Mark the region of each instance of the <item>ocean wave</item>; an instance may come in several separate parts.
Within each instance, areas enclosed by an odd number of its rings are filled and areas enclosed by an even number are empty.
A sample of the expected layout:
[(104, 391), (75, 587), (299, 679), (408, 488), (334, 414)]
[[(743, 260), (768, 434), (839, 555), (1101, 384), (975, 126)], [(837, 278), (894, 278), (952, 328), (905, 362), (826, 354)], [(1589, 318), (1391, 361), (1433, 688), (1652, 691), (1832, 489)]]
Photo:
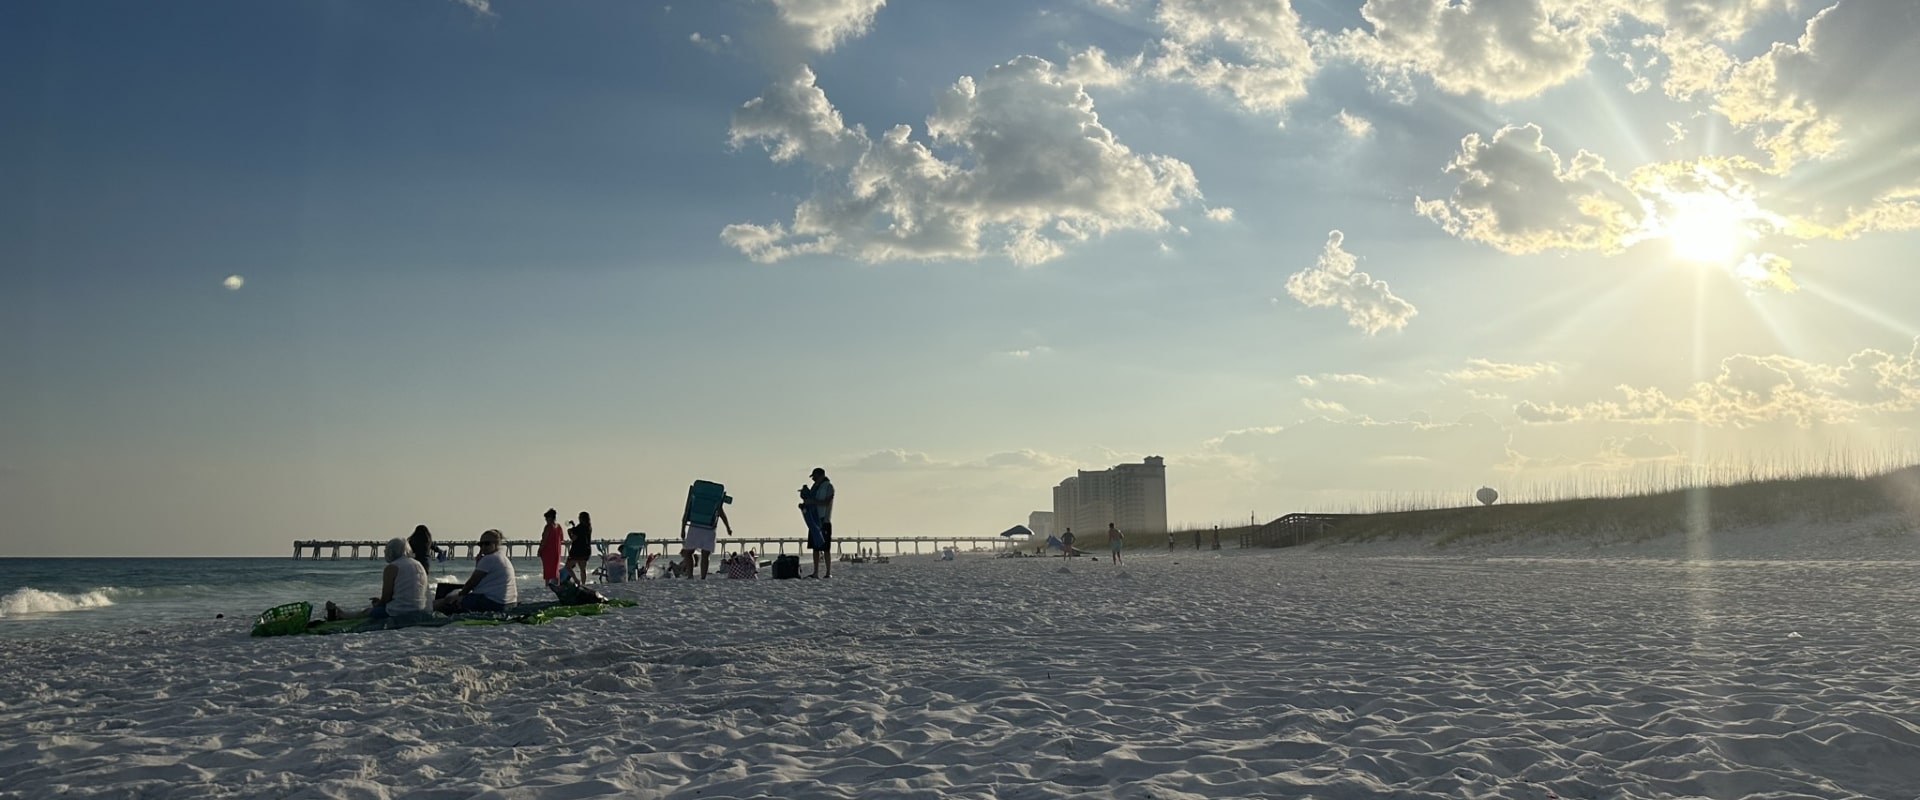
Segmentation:
[(113, 590), (109, 587), (74, 593), (58, 593), (28, 587), (19, 589), (0, 597), (0, 618), (28, 615), (54, 613), (109, 606), (114, 604), (110, 594)]

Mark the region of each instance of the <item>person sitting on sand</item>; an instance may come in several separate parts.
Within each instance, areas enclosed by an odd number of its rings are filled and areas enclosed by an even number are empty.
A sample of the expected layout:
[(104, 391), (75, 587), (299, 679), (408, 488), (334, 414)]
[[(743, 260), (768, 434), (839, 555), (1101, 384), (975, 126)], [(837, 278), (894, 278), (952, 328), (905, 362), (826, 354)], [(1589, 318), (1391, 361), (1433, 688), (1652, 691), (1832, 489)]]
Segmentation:
[(349, 618), (404, 619), (421, 617), (429, 614), (428, 579), (426, 570), (410, 553), (407, 541), (396, 537), (388, 541), (385, 546), (386, 567), (383, 571), (381, 595), (370, 599), (369, 608), (353, 611), (345, 611), (332, 601), (325, 603), (326, 619), (330, 621)]
[(436, 610), (447, 613), (490, 611), (502, 613), (519, 601), (513, 566), (501, 548), (503, 535), (498, 529), (491, 529), (481, 534), (479, 541), (481, 555), (472, 574), (460, 589), (441, 600)]

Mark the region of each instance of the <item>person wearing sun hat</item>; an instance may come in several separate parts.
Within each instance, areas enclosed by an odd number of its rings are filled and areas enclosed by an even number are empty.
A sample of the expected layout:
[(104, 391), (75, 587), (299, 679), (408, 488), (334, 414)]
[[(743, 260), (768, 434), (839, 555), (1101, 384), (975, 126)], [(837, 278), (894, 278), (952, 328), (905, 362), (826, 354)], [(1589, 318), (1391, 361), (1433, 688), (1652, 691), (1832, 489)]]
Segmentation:
[[(832, 536), (831, 516), (834, 499), (834, 489), (823, 467), (815, 467), (810, 474), (812, 485), (807, 489), (801, 507), (811, 510), (820, 527), (820, 534), (817, 540), (810, 536), (809, 546), (813, 551), (814, 578), (830, 578), (832, 562), (831, 558)], [(825, 573), (821, 574), (824, 563)]]

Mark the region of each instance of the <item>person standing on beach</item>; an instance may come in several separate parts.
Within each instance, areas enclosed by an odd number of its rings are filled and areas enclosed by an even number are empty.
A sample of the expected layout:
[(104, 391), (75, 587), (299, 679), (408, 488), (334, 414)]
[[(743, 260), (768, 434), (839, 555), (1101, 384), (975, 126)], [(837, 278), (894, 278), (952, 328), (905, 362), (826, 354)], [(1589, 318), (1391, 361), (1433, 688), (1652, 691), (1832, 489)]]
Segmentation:
[(1169, 531), (1167, 535), (1167, 543), (1169, 552), (1171, 553), (1175, 551), (1175, 537), (1173, 532)]
[[(691, 521), (689, 514), (683, 514), (682, 561), (686, 564), (685, 577), (691, 579), (695, 560), (699, 563), (700, 579), (708, 577), (710, 556), (716, 548), (717, 540), (716, 528), (711, 525), (701, 525)], [(714, 499), (712, 513), (716, 521), (724, 525), (729, 536), (733, 535), (730, 522), (724, 511), (724, 498)]]
[(1202, 533), (1199, 529), (1195, 529), (1193, 533), (1193, 549), (1197, 551), (1201, 549), (1202, 539)]
[(1122, 552), (1124, 544), (1123, 534), (1119, 530), (1114, 523), (1110, 522), (1107, 533), (1107, 538), (1111, 556), (1111, 560), (1114, 565), (1122, 565)]
[(1076, 540), (1076, 536), (1069, 526), (1062, 535), (1061, 540), (1063, 555), (1070, 558), (1076, 555), (1074, 544)]
[(407, 540), (413, 559), (419, 563), (427, 574), (431, 575), (431, 566), (433, 553), (436, 549), (433, 542), (433, 538), (427, 526), (420, 524), (414, 530)]
[(567, 570), (576, 572), (575, 584), (581, 586), (586, 586), (589, 576), (588, 567), (592, 554), (592, 525), (589, 513), (583, 510), (578, 515), (577, 522), (571, 525), (568, 532), (571, 542), (566, 565)]
[(505, 612), (519, 601), (513, 566), (501, 548), (504, 536), (498, 529), (491, 529), (482, 533), (479, 539), (480, 555), (473, 573), (458, 591), (441, 600), (436, 608), (443, 613), (476, 612)]
[[(802, 508), (811, 509), (820, 526), (821, 534), (817, 542), (810, 541), (809, 545), (813, 550), (813, 578), (830, 578), (832, 561), (830, 556), (832, 543), (831, 515), (834, 501), (834, 489), (823, 468), (815, 467), (810, 474), (812, 484), (801, 504)], [(821, 574), (824, 563), (825, 575)]]
[(558, 580), (562, 560), (564, 535), (561, 527), (557, 521), (557, 510), (549, 507), (544, 514), (544, 527), (539, 541), (538, 554), (541, 564), (543, 581), (550, 582)]

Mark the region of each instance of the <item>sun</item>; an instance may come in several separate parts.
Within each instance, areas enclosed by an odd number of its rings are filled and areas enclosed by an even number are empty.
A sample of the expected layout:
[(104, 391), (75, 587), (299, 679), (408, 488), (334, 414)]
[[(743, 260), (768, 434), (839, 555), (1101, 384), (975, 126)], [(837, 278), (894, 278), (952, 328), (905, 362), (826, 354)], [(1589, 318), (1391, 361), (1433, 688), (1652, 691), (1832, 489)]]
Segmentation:
[(1672, 210), (1663, 232), (1675, 257), (1692, 263), (1730, 265), (1738, 260), (1754, 237), (1750, 222), (1751, 216), (1740, 199), (1716, 192), (1697, 192), (1671, 196)]

